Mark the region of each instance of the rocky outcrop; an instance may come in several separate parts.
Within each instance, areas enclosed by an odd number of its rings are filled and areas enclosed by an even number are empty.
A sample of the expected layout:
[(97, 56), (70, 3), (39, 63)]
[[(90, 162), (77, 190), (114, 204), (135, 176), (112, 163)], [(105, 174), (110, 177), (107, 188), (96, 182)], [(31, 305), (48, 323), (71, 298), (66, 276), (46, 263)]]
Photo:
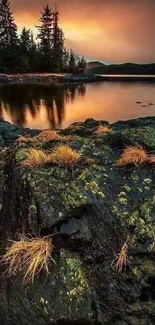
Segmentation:
[[(148, 118), (116, 123), (110, 126), (107, 122), (90, 119), (83, 123), (75, 123), (65, 130), (61, 131), (62, 135), (73, 135), (69, 145), (81, 153), (81, 161), (72, 169), (65, 168), (50, 164), (35, 168), (22, 168), (20, 162), (24, 160), (31, 146), (48, 152), (59, 145), (59, 141), (29, 143), (21, 142), (11, 145), (21, 135), (35, 135), (39, 131), (23, 130), (2, 121), (0, 125), (2, 170), (0, 176), (2, 180), (1, 193), (1, 245), (5, 248), (7, 239), (15, 239), (19, 233), (46, 235), (53, 235), (54, 252), (52, 256), (55, 262), (51, 264), (49, 278), (43, 272), (35, 279), (34, 283), (23, 287), (21, 278), (14, 278), (6, 279), (2, 271), (1, 275), (0, 298), (0, 325), (40, 325), (59, 324), (142, 325), (155, 325), (155, 311), (154, 307), (155, 293), (155, 266), (154, 262), (155, 246), (155, 175), (154, 168), (149, 166), (116, 168), (114, 164), (119, 157), (126, 145), (142, 145), (149, 153), (153, 153), (155, 149), (155, 118)], [(129, 242), (127, 267), (118, 274), (115, 268), (116, 258), (128, 237)], [(99, 125), (108, 125), (112, 128), (112, 132), (97, 135), (96, 130)]]

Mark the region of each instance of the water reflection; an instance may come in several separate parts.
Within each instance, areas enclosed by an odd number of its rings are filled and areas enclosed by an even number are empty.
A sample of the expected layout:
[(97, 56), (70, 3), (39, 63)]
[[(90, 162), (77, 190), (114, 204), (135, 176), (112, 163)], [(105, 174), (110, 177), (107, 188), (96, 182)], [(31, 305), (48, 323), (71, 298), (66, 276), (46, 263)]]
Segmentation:
[(76, 97), (83, 96), (85, 95), (86, 87), (85, 85), (58, 86), (52, 85), (53, 86), (43, 85), (24, 85), (5, 85), (0, 87), (0, 116), (14, 124), (24, 127), (28, 126), (30, 127), (43, 128), (47, 127), (54, 128), (62, 128), (65, 117), (65, 108), (66, 104), (73, 103)]
[(38, 128), (64, 128), (76, 121), (82, 121), (88, 118), (92, 118), (106, 120), (110, 122), (135, 118), (155, 115), (155, 83), (147, 82), (121, 82), (112, 82), (105, 81), (105, 82), (80, 85), (44, 85), (40, 84), (32, 85), (6, 85), (0, 86), (0, 114), (5, 120), (23, 127)]

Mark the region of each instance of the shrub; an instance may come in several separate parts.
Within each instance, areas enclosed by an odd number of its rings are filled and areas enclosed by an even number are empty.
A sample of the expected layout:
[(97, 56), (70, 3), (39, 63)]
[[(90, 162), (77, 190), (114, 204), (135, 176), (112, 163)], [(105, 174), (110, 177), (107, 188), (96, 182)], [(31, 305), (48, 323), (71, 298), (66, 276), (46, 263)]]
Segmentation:
[(134, 165), (138, 166), (145, 162), (147, 158), (147, 154), (145, 150), (142, 147), (138, 146), (128, 146), (123, 152), (120, 158), (115, 164), (114, 166), (120, 167), (122, 166), (131, 165), (135, 164)]
[(26, 167), (36, 167), (44, 165), (47, 161), (47, 156), (43, 151), (32, 148), (30, 148), (27, 156), (27, 159), (22, 161), (21, 164), (21, 166)]
[(23, 284), (25, 284), (29, 282), (33, 282), (35, 277), (43, 270), (49, 275), (49, 271), (48, 267), (50, 260), (53, 260), (51, 254), (53, 249), (52, 240), (48, 237), (41, 238), (39, 237), (33, 238), (29, 238), (21, 236), (20, 240), (12, 242), (11, 246), (6, 249), (6, 254), (1, 258), (1, 263), (6, 265), (7, 269), (6, 273), (8, 277), (9, 276), (15, 275), (20, 272), (24, 272)]
[(101, 125), (97, 128), (96, 133), (97, 134), (102, 134), (112, 132), (112, 129), (107, 126), (103, 126)]
[(65, 145), (61, 145), (55, 149), (48, 157), (48, 162), (56, 164), (60, 166), (68, 167), (72, 167), (72, 166), (77, 164), (79, 161), (81, 157), (81, 154), (75, 150), (71, 149), (69, 146)]

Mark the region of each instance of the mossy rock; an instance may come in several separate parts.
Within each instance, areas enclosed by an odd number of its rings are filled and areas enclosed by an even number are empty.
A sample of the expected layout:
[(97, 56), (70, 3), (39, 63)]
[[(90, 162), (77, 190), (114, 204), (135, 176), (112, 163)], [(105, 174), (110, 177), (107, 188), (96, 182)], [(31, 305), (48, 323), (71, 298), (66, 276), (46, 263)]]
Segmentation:
[[(126, 145), (141, 145), (149, 152), (153, 152), (155, 147), (155, 118), (148, 118), (116, 123), (112, 125), (112, 132), (97, 137), (95, 130), (103, 121), (88, 120), (84, 123), (75, 124), (66, 130), (62, 131), (62, 134), (74, 134), (70, 146), (81, 153), (81, 158), (78, 164), (71, 169), (57, 166), (53, 164), (46, 164), (41, 167), (23, 168), (20, 163), (26, 158), (30, 146), (48, 152), (59, 146), (59, 143), (52, 142), (46, 143), (40, 142), (33, 144), (19, 144), (10, 149), (5, 166), (2, 158), (2, 177), (5, 186), (3, 191), (1, 186), (3, 207), (1, 215), (1, 225), (4, 236), (14, 239), (20, 232), (43, 235), (52, 235), (55, 251), (53, 257), (56, 263), (51, 269), (51, 274), (49, 278), (42, 275), (35, 280), (34, 284), (23, 290), (20, 279), (12, 283), (10, 279), (7, 289), (4, 285), (1, 291), (2, 303), (0, 311), (0, 322), (9, 325), (18, 325), (37, 324), (41, 325), (72, 324), (133, 325), (155, 325), (154, 294), (154, 280), (155, 226), (155, 175), (154, 168), (150, 166), (116, 168), (114, 165)], [(120, 273), (116, 274), (115, 265), (119, 254), (128, 237), (128, 258), (127, 268), (123, 267)], [(85, 158), (92, 159), (92, 164), (87, 165)], [(6, 138), (2, 136), (4, 143)]]

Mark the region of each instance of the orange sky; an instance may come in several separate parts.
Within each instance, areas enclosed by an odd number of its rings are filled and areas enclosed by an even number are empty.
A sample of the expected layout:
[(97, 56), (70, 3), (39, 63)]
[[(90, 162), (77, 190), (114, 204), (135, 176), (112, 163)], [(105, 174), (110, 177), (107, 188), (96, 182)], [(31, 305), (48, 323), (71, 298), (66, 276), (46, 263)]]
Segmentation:
[[(57, 0), (57, 5), (60, 12), (60, 22), (65, 34), (67, 47), (71, 47), (80, 55), (85, 55), (86, 58), (97, 60), (101, 60), (106, 63), (111, 62), (155, 62), (155, 0), (71, 0)], [(16, 18), (16, 22), (21, 29), (24, 26), (34, 28), (34, 25), (38, 24), (41, 7), (48, 2), (43, 0), (12, 0), (11, 5)], [(49, 4), (52, 8), (53, 1), (49, 0)]]

